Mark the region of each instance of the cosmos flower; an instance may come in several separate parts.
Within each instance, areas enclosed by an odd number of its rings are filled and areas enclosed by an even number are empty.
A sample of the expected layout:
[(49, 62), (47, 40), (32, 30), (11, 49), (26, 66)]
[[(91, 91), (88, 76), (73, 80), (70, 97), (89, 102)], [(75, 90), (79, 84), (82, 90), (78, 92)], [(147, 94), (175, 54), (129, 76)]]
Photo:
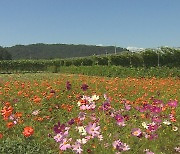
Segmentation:
[(71, 146), (69, 143), (72, 139), (72, 138), (69, 139), (65, 138), (61, 141), (63, 142), (59, 145), (60, 150), (63, 150), (64, 151), (72, 147)]
[(142, 122), (142, 126), (146, 129), (148, 129), (148, 126), (146, 122)]
[(85, 118), (86, 116), (86, 113), (84, 112), (80, 112), (78, 116), (78, 117), (82, 122)]
[(84, 126), (81, 126), (77, 127), (78, 131), (81, 135), (86, 135), (87, 134), (85, 129)]
[(124, 119), (124, 117), (122, 115), (118, 114), (114, 117), (116, 121), (119, 126), (125, 126)]
[(156, 131), (159, 127), (157, 124), (153, 122), (153, 123), (148, 124), (148, 130), (152, 132)]
[(170, 121), (166, 120), (162, 122), (164, 123), (162, 124), (169, 125), (172, 123)]
[(61, 125), (59, 121), (57, 125), (54, 125), (54, 132), (57, 134), (63, 132), (65, 129), (65, 125), (63, 124)]
[(86, 84), (82, 84), (81, 88), (84, 92), (85, 91), (87, 90), (89, 86)]
[(87, 105), (82, 105), (81, 107), (80, 105), (80, 110), (88, 110), (89, 106)]
[(131, 105), (130, 105), (126, 103), (124, 105), (126, 110), (129, 111), (131, 109)]
[(70, 82), (68, 80), (66, 83), (66, 88), (67, 90), (71, 90), (71, 86), (72, 87)]
[(55, 90), (51, 89), (50, 92), (51, 93), (55, 94), (56, 93)]
[(1, 132), (0, 134), (0, 139), (4, 138), (3, 137), (3, 134)]
[(173, 131), (178, 131), (178, 127), (174, 126), (172, 128)]
[(86, 144), (88, 140), (85, 138), (81, 138), (83, 139), (77, 139), (76, 141), (80, 144)]
[(139, 128), (134, 128), (131, 133), (133, 136), (141, 137), (142, 135), (141, 129)]
[(6, 126), (8, 127), (6, 128), (11, 128), (15, 125), (14, 124), (13, 122), (8, 122)]
[(105, 111), (107, 111), (111, 109), (111, 106), (109, 101), (105, 101), (102, 106), (101, 109)]
[(162, 120), (158, 117), (154, 117), (153, 116), (152, 121), (156, 123), (161, 123)]
[(73, 119), (69, 120), (68, 123), (69, 125), (73, 125), (75, 122), (75, 120)]
[(143, 151), (147, 153), (145, 154), (155, 154), (153, 152), (148, 149), (146, 149)]
[(158, 134), (150, 134), (148, 137), (149, 140), (153, 140), (158, 138)]
[(168, 102), (168, 106), (176, 108), (174, 107), (177, 107), (178, 103), (176, 100), (172, 100)]
[(78, 154), (82, 153), (83, 149), (82, 150), (81, 146), (79, 142), (75, 142), (74, 146), (73, 144), (72, 146), (72, 150), (76, 152)]
[(63, 141), (61, 140), (64, 138), (62, 134), (60, 133), (58, 133), (55, 137), (54, 135), (54, 140), (57, 142)]
[(91, 124), (90, 122), (86, 128), (86, 132), (94, 137), (94, 136), (98, 136), (100, 133), (100, 126), (97, 126), (96, 128), (96, 123)]
[(36, 114), (37, 116), (40, 112), (39, 108), (38, 110), (34, 110), (32, 113), (32, 115), (36, 116)]
[(149, 110), (153, 113), (160, 113), (162, 111), (160, 107), (154, 106)]
[(125, 144), (127, 143), (123, 143), (119, 140), (117, 140), (112, 143), (114, 149), (118, 150), (119, 152), (124, 151), (128, 151), (130, 149), (129, 145)]
[(94, 95), (91, 97), (92, 101), (96, 101), (99, 100), (99, 96), (95, 95)]
[(34, 130), (32, 127), (28, 126), (24, 128), (23, 135), (26, 137), (30, 137), (32, 134), (33, 136)]
[(61, 142), (62, 140), (68, 136), (68, 130), (67, 130), (64, 132), (58, 133), (55, 137), (54, 135), (54, 140), (57, 142)]
[(103, 140), (103, 136), (102, 135), (98, 135), (98, 138), (101, 142)]
[(174, 149), (175, 151), (180, 153), (180, 147), (175, 147)]

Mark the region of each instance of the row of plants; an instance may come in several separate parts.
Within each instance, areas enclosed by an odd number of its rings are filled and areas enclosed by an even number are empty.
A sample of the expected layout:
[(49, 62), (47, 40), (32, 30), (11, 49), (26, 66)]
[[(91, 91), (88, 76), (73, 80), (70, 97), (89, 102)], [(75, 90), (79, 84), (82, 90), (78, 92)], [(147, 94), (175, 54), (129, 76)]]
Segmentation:
[(80, 74), (94, 76), (98, 76), (115, 77), (119, 77), (123, 78), (130, 77), (158, 77), (162, 78), (171, 77), (180, 77), (180, 69), (176, 68), (162, 67), (153, 67), (149, 68), (139, 67), (138, 68), (132, 67), (112, 66), (71, 66), (67, 67), (65, 66), (60, 68), (60, 72), (62, 73), (71, 74)]
[(102, 65), (112, 65), (128, 67), (153, 67), (160, 66), (175, 67), (179, 67), (180, 65), (180, 50), (169, 48), (162, 48), (157, 50), (149, 49), (144, 50), (146, 51), (138, 52), (122, 52), (118, 54), (104, 55), (98, 56), (94, 56), (82, 58), (78, 58), (68, 59), (62, 60), (61, 63), (64, 66), (69, 66), (73, 65), (78, 66), (83, 66)]
[(3, 73), (26, 72), (39, 72), (51, 70), (54, 70), (54, 68), (60, 67), (61, 63), (61, 62), (60, 58), (59, 60), (8, 60), (0, 61), (0, 72)]
[(173, 49), (169, 48), (162, 48), (161, 50), (157, 50), (147, 49), (143, 52), (123, 52), (119, 54), (103, 55), (99, 56), (95, 56), (76, 58), (63, 59), (45, 60), (8, 60), (0, 61), (0, 72), (25, 72), (32, 72), (45, 71), (58, 72), (59, 68), (63, 66), (92, 66), (96, 65), (105, 66), (113, 66), (134, 67), (145, 67), (147, 68), (159, 66), (168, 67), (172, 68), (173, 67), (179, 67), (180, 65), (180, 50)]

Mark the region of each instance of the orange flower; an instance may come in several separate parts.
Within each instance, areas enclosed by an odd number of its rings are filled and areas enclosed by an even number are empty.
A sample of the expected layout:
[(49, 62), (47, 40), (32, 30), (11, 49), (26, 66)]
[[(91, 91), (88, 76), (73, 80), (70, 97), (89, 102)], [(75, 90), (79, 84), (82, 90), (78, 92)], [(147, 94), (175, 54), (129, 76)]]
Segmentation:
[(142, 114), (140, 115), (143, 120), (145, 118), (145, 114)]
[(15, 118), (21, 118), (22, 117), (22, 113), (20, 112), (16, 112), (15, 114)]
[(40, 103), (41, 102), (41, 98), (37, 96), (34, 96), (33, 101), (36, 103)]
[(12, 122), (8, 122), (6, 126), (9, 128), (12, 128), (14, 125), (14, 123)]
[(3, 115), (4, 120), (7, 120), (10, 115), (12, 114), (13, 108), (10, 106), (4, 106), (2, 110), (1, 111), (2, 117)]
[(80, 119), (78, 117), (74, 119), (77, 125), (78, 124), (80, 123)]
[(29, 137), (34, 133), (34, 129), (32, 127), (28, 126), (24, 128), (23, 134), (25, 137)]

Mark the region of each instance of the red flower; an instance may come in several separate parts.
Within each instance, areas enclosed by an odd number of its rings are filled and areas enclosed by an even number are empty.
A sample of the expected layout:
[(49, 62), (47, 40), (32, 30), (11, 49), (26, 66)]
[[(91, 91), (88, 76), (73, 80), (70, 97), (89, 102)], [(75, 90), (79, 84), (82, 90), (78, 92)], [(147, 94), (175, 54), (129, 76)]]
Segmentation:
[(32, 127), (28, 126), (24, 128), (23, 134), (25, 137), (29, 137), (34, 133), (34, 129)]
[(4, 138), (3, 137), (3, 134), (1, 132), (0, 134), (0, 139)]

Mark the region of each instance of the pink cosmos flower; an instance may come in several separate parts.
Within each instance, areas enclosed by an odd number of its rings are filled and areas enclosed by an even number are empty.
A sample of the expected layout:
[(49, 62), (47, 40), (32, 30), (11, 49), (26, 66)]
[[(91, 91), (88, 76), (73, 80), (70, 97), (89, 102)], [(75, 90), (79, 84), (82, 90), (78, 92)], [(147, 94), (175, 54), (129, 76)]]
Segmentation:
[(116, 121), (119, 126), (125, 126), (124, 119), (124, 117), (119, 114), (118, 114), (114, 117)]
[(107, 99), (103, 104), (101, 108), (102, 110), (107, 111), (111, 109), (111, 106), (109, 101)]
[(143, 151), (147, 153), (145, 154), (155, 154), (148, 149), (146, 149)]
[(82, 121), (85, 119), (86, 115), (86, 113), (82, 112), (80, 112), (78, 116), (78, 118)]
[(162, 111), (160, 107), (154, 106), (152, 107), (151, 107), (150, 111), (153, 113), (160, 113)]
[(93, 138), (92, 136), (87, 136), (84, 138), (88, 140), (87, 141)]
[(134, 128), (131, 133), (132, 133), (133, 136), (141, 137), (142, 135), (141, 129), (139, 128)]
[(57, 142), (61, 142), (64, 138), (68, 136), (68, 130), (66, 131), (63, 133), (64, 132), (58, 133), (55, 137), (54, 135), (54, 140)]
[(60, 149), (61, 150), (65, 151), (66, 150), (72, 147), (71, 146), (69, 143), (72, 139), (71, 137), (70, 139), (64, 138), (62, 141), (62, 142), (59, 147)]
[(81, 148), (81, 144), (80, 144), (77, 142), (73, 145), (72, 146), (73, 151), (74, 151), (79, 154), (82, 153), (83, 149)]
[(54, 139), (57, 143), (58, 142), (62, 141), (63, 137), (64, 136), (60, 133), (58, 133), (55, 137), (54, 135)]
[(131, 105), (130, 105), (126, 103), (125, 104), (125, 108), (128, 112), (131, 108)]
[(94, 136), (98, 136), (100, 133), (100, 126), (97, 126), (96, 128), (96, 123), (91, 124), (90, 122), (86, 128), (86, 132), (94, 137)]
[(168, 106), (173, 107), (177, 107), (178, 103), (176, 100), (172, 100), (168, 102)]
[(103, 140), (103, 136), (102, 135), (98, 135), (98, 138), (101, 142)]
[(158, 117), (154, 117), (153, 116), (152, 121), (156, 123), (161, 123), (163, 121)]
[(124, 151), (128, 151), (130, 149), (129, 145), (125, 144), (127, 143), (123, 143), (119, 140), (117, 140), (112, 143), (112, 144), (114, 148), (115, 149), (119, 151), (119, 152)]
[(36, 116), (36, 114), (37, 116), (40, 112), (39, 108), (38, 110), (34, 110), (32, 113), (32, 115)]
[(151, 140), (157, 139), (158, 138), (158, 134), (149, 134), (149, 135), (148, 139)]
[(175, 147), (174, 149), (175, 151), (180, 153), (180, 147)]
[(81, 107), (80, 105), (80, 110), (88, 110), (88, 105), (82, 105)]
[(148, 130), (152, 132), (156, 131), (159, 127), (157, 124), (153, 122), (153, 123), (148, 124)]

